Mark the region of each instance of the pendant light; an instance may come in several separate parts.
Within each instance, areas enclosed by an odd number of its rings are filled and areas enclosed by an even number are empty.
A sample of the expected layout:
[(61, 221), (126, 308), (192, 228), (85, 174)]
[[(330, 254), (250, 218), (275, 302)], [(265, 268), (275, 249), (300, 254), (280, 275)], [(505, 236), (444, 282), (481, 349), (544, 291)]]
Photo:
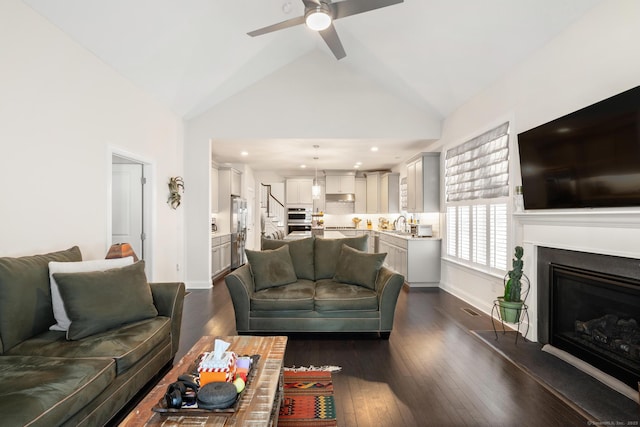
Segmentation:
[(318, 145), (313, 146), (316, 152), (316, 156), (314, 157), (315, 171), (315, 175), (314, 182), (312, 186), (312, 199), (315, 200), (319, 200), (321, 195), (321, 187), (318, 183), (317, 176), (317, 163), (318, 159), (317, 155), (317, 151), (319, 147)]

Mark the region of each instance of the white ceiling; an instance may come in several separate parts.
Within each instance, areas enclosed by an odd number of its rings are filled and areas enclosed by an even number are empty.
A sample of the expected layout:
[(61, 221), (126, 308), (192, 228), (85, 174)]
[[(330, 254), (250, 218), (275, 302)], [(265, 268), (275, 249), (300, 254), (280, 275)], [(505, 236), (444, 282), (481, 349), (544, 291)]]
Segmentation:
[[(28, 4), (109, 65), (185, 119), (194, 118), (278, 70), (315, 51), (319, 51), (336, 61), (318, 34), (300, 26), (253, 38), (245, 33), (302, 14), (304, 5), (298, 0), (23, 0)], [(400, 4), (339, 20), (334, 23), (348, 56), (337, 63), (379, 82), (384, 74), (384, 89), (441, 119), (505, 74), (518, 63), (550, 40), (602, 0), (406, 0)], [(361, 160), (370, 169), (388, 168), (420, 150), (420, 143), (414, 140), (384, 138), (376, 142), (384, 156), (369, 153), (369, 142), (357, 140), (322, 141), (323, 151), (331, 149), (333, 157), (349, 165)], [(274, 154), (290, 155), (302, 141), (249, 139), (240, 142), (251, 155), (243, 160), (257, 170), (281, 170), (286, 167)], [(225, 154), (238, 151), (239, 140), (224, 140), (214, 145), (213, 154), (220, 161), (236, 161), (240, 157)], [(314, 163), (309, 157), (315, 140), (305, 140), (306, 153), (297, 163)], [(320, 168), (326, 168), (329, 155), (324, 155)]]

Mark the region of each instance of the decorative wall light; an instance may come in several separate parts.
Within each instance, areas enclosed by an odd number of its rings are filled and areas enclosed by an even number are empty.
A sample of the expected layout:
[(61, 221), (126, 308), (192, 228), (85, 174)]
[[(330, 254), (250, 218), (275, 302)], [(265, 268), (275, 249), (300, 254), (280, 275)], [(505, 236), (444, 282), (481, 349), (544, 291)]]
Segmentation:
[(170, 192), (167, 202), (171, 207), (172, 209), (176, 209), (181, 203), (181, 199), (180, 190), (184, 193), (184, 185), (183, 178), (179, 176), (171, 177), (169, 181), (168, 185)]

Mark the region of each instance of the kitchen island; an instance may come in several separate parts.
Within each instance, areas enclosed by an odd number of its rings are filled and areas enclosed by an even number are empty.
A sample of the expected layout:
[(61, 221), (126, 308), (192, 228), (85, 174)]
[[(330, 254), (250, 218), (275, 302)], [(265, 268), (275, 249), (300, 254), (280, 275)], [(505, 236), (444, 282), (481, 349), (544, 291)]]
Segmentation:
[[(286, 236), (283, 240), (297, 240), (310, 237), (312, 236), (312, 231), (293, 231)], [(315, 232), (313, 234), (318, 237), (329, 238), (333, 239), (346, 237), (338, 231), (332, 230), (325, 230), (322, 235)]]

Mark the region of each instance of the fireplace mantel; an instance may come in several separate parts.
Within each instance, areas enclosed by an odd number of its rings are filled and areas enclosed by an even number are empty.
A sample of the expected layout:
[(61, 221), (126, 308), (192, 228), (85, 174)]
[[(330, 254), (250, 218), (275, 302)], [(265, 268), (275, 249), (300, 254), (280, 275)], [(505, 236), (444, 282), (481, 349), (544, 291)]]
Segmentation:
[(640, 209), (635, 209), (622, 211), (618, 210), (584, 209), (579, 211), (573, 210), (561, 210), (527, 211), (513, 214), (514, 218), (521, 224), (563, 226), (603, 227), (618, 228), (640, 228)]

